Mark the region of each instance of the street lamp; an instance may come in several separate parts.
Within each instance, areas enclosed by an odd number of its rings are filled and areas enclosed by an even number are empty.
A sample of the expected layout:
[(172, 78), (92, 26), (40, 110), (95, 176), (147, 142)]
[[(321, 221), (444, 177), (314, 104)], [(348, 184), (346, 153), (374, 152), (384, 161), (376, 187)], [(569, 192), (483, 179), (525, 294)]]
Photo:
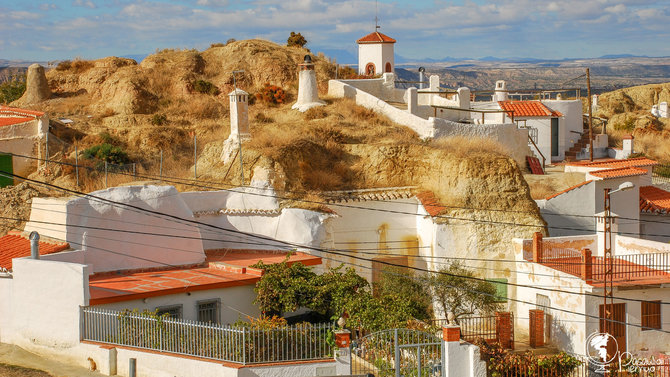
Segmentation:
[[(613, 301), (613, 260), (611, 246), (611, 226), (612, 222), (610, 202), (610, 196), (616, 193), (629, 190), (636, 186), (631, 182), (625, 182), (619, 185), (617, 189), (613, 190), (609, 188), (604, 188), (604, 235), (603, 239), (604, 247), (604, 261), (605, 272), (604, 276), (603, 297), (604, 303), (603, 308), (605, 319), (603, 328), (603, 333), (609, 333), (609, 324), (612, 319)], [(610, 306), (608, 310), (608, 296), (610, 300)]]

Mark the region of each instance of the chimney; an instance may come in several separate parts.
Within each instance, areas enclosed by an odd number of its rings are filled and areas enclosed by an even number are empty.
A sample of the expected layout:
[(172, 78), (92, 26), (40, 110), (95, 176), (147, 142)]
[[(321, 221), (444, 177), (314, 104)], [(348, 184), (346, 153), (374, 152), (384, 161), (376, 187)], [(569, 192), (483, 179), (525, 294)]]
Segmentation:
[(318, 95), (316, 76), (312, 59), (310, 55), (305, 55), (303, 63), (298, 65), (300, 70), (299, 75), (299, 82), (298, 97), (296, 102), (292, 107), (292, 109), (296, 109), (301, 112), (305, 112), (311, 108), (325, 105), (325, 103), (319, 100)]
[(34, 231), (32, 231), (29, 236), (30, 243), (31, 247), (31, 259), (39, 259), (39, 241), (40, 237), (38, 232)]
[(668, 110), (668, 103), (666, 102), (661, 102), (658, 107), (659, 117), (663, 118), (667, 118), (669, 117)]
[(497, 80), (495, 88), (494, 101), (498, 102), (501, 101), (507, 101), (508, 99), (508, 95), (506, 87), (506, 82), (503, 80)]
[[(596, 221), (597, 243), (597, 256), (604, 256), (605, 244), (605, 212), (602, 212), (595, 215)], [(611, 219), (611, 227), (612, 241), (610, 245), (613, 255), (614, 251), (615, 236), (618, 232), (618, 217), (619, 216), (610, 211)]]
[(634, 138), (632, 134), (628, 134), (624, 136), (622, 141), (623, 145), (622, 149), (624, 157), (625, 158), (627, 158), (630, 154), (634, 153)]
[(240, 89), (236, 89), (229, 94), (231, 131), (229, 136), (235, 139), (240, 138), (243, 140), (250, 138), (248, 115), (248, 93)]

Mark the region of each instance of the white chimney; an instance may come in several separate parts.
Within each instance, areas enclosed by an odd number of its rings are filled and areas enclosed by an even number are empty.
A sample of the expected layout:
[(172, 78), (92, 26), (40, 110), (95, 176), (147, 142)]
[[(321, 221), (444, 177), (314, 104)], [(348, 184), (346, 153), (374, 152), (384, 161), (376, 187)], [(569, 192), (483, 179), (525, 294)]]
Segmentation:
[(299, 86), (297, 102), (292, 107), (292, 109), (296, 109), (301, 112), (305, 112), (311, 108), (325, 105), (325, 103), (319, 100), (318, 96), (317, 81), (313, 63), (310, 55), (305, 55), (303, 63), (299, 64), (300, 71), (299, 74)]
[(230, 116), (231, 128), (230, 137), (236, 139), (240, 137), (244, 139), (250, 138), (248, 115), (248, 93), (240, 89), (236, 89), (229, 94), (230, 110)]
[[(602, 212), (595, 215), (596, 221), (597, 243), (597, 256), (604, 256), (605, 242), (605, 212)], [(614, 254), (615, 237), (618, 232), (618, 216), (610, 211), (611, 223), (611, 235), (612, 235), (610, 247), (612, 251), (612, 254)]]
[(668, 103), (666, 102), (661, 102), (658, 107), (659, 117), (663, 118), (667, 118), (669, 117), (668, 110)]
[(623, 146), (622, 147), (623, 154), (626, 159), (630, 154), (634, 153), (634, 137), (632, 134), (628, 134), (623, 137), (622, 142)]
[(494, 101), (498, 102), (501, 101), (507, 101), (508, 99), (508, 93), (506, 87), (506, 82), (503, 80), (498, 80), (496, 83), (495, 88)]

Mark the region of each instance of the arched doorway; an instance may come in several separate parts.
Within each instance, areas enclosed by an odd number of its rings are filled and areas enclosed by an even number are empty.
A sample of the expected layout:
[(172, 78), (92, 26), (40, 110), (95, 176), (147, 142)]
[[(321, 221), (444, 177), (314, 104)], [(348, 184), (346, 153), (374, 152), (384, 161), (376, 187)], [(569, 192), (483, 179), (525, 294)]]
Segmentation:
[(392, 67), (390, 62), (387, 62), (385, 66), (385, 72), (389, 73), (392, 72)]
[(376, 69), (374, 63), (368, 63), (366, 66), (365, 70), (365, 74), (371, 76), (376, 74)]

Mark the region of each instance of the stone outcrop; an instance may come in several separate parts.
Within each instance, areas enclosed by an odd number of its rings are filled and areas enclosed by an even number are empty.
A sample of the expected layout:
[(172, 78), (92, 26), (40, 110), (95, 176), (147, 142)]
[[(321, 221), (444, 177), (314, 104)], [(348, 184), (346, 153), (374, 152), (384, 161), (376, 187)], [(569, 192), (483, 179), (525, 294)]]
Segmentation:
[(44, 67), (38, 64), (33, 64), (28, 67), (26, 82), (26, 91), (20, 99), (13, 103), (17, 105), (24, 105), (37, 103), (50, 99), (51, 93), (46, 76)]

